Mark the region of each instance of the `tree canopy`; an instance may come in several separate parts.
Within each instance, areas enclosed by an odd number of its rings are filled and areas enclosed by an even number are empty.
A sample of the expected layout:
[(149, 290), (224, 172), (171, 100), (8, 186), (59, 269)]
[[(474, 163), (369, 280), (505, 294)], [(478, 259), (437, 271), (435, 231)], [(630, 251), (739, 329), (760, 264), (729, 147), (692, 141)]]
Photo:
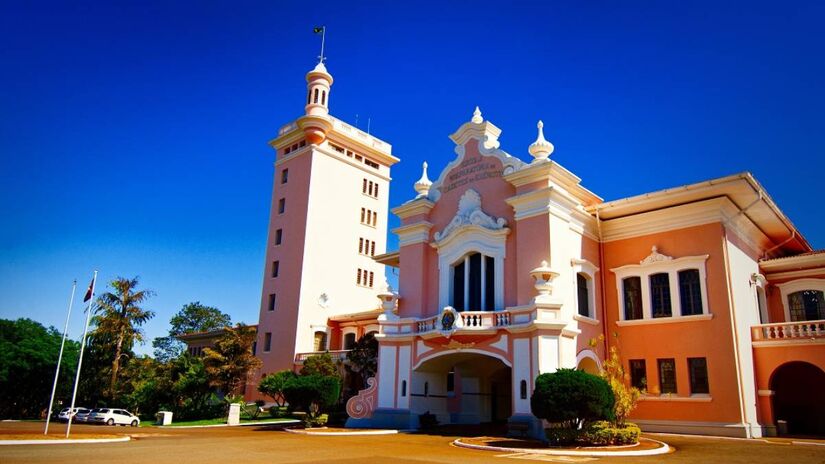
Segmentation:
[(185, 344), (177, 339), (178, 336), (191, 333), (214, 331), (231, 325), (231, 317), (217, 308), (203, 305), (198, 300), (184, 305), (170, 320), (170, 328), (167, 337), (159, 337), (152, 341), (155, 358), (163, 362), (171, 360), (179, 356), (183, 351)]
[[(47, 411), (56, 364), (58, 359), (62, 335), (54, 328), (46, 328), (39, 323), (28, 319), (8, 320), (0, 319), (0, 418), (39, 418), (43, 412)], [(72, 340), (66, 340), (56, 395), (56, 400), (67, 404), (70, 398), (80, 344)]]
[(260, 367), (261, 361), (252, 354), (252, 346), (256, 339), (257, 335), (256, 329), (239, 323), (236, 327), (226, 329), (224, 333), (217, 341), (213, 348), (205, 348), (203, 361), (211, 385), (220, 389), (227, 397), (238, 393), (240, 388), (245, 382), (249, 372)]

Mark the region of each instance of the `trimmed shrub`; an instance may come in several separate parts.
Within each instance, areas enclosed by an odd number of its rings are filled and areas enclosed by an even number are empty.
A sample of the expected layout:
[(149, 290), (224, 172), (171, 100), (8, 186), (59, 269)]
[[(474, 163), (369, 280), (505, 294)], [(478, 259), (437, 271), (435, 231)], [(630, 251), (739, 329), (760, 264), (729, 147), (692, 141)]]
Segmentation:
[(304, 420), (305, 426), (310, 427), (314, 425), (320, 411), (334, 405), (337, 401), (340, 393), (341, 383), (338, 377), (311, 374), (313, 375), (297, 376), (287, 381), (283, 389), (283, 394), (292, 410), (300, 410), (307, 413)]
[(641, 432), (637, 425), (627, 422), (624, 427), (614, 427), (609, 421), (597, 421), (589, 424), (586, 428), (582, 430), (578, 441), (584, 444), (600, 446), (617, 445), (628, 445), (638, 443)]
[(603, 378), (583, 372), (571, 369), (560, 369), (555, 372), (542, 374), (537, 377), (535, 389), (531, 398), (531, 410), (536, 417), (558, 424), (562, 428), (578, 430), (589, 421), (613, 419), (614, 394), (609, 385)]

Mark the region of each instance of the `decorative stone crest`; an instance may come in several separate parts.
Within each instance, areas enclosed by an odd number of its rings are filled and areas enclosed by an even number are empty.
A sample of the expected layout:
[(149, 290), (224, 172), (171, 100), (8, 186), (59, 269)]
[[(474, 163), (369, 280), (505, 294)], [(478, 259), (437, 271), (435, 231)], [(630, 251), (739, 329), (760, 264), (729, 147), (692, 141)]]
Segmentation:
[(658, 252), (658, 248), (654, 245), (651, 250), (651, 254), (642, 260), (640, 261), (640, 265), (654, 264), (653, 263), (669, 261), (673, 259), (671, 256), (664, 255)]
[(470, 225), (476, 225), (491, 230), (500, 230), (507, 226), (507, 221), (503, 218), (495, 218), (483, 212), (481, 208), (481, 197), (479, 193), (472, 189), (468, 189), (460, 198), (456, 215), (446, 227), (440, 232), (436, 232), (434, 236), (435, 240), (438, 241), (449, 235), (455, 230), (463, 226)]
[(463, 320), (455, 309), (450, 306), (445, 306), (438, 318), (438, 329), (445, 337), (450, 337), (454, 331), (463, 327)]

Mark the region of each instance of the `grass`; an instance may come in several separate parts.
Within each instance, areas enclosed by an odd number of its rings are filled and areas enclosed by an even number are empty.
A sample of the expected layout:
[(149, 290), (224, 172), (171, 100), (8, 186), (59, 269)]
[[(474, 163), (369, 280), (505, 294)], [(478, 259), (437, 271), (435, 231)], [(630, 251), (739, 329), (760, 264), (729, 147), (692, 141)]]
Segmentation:
[[(213, 425), (221, 425), (226, 423), (227, 419), (223, 417), (221, 418), (179, 422), (174, 422), (166, 427), (198, 426)], [(266, 417), (253, 420), (252, 419), (241, 418), (241, 424), (252, 424), (268, 422), (276, 422), (292, 420), (288, 418), (278, 418)], [(141, 423), (141, 426), (150, 426), (155, 424), (147, 423)]]

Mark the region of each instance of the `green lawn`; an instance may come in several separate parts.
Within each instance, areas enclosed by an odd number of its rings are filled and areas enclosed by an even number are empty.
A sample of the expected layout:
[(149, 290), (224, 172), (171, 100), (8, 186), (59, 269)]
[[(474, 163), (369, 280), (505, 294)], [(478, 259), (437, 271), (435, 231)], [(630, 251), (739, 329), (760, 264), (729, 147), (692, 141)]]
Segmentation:
[[(227, 418), (218, 418), (214, 419), (208, 419), (192, 421), (176, 422), (173, 419), (173, 423), (165, 427), (199, 426), (208, 425), (221, 425), (226, 423)], [(271, 422), (289, 421), (294, 419), (284, 418), (276, 418), (267, 417), (261, 418), (255, 420), (242, 418), (240, 422), (243, 424), (251, 424)], [(154, 424), (148, 421), (140, 424), (142, 426), (154, 426)]]

